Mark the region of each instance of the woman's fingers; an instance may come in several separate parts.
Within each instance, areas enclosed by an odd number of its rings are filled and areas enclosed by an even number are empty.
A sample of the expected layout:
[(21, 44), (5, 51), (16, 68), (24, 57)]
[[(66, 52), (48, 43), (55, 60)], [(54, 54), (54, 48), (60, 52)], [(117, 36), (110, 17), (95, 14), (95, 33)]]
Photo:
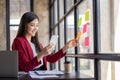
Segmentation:
[(68, 43), (68, 48), (71, 48), (77, 46), (79, 43), (78, 39), (72, 39), (74, 40), (70, 40)]
[(76, 47), (79, 43), (79, 40), (77, 39), (76, 38), (74, 43)]
[(48, 54), (49, 53), (50, 54), (53, 50), (53, 44), (48, 44), (50, 45), (46, 46), (46, 50)]

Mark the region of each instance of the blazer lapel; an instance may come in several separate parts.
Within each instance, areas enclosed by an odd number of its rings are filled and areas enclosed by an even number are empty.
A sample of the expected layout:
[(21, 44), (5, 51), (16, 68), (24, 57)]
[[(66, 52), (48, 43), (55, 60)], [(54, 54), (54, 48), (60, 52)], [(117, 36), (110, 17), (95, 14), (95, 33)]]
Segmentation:
[(33, 59), (33, 51), (30, 45), (30, 44), (26, 38), (25, 39), (27, 50), (27, 52), (29, 56), (30, 60)]

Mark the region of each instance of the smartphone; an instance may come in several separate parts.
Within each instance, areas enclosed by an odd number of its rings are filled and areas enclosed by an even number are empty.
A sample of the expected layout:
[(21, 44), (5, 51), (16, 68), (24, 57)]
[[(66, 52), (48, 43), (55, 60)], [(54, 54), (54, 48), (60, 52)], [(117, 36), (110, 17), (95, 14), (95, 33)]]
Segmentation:
[(56, 45), (58, 41), (58, 35), (52, 35), (51, 39), (50, 40), (50, 44), (53, 44), (53, 50), (54, 50)]

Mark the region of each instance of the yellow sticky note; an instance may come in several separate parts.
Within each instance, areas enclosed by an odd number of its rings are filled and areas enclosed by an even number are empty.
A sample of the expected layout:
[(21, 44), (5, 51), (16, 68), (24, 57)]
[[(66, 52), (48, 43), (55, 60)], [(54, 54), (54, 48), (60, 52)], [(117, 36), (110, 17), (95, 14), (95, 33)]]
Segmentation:
[(89, 21), (90, 19), (90, 11), (88, 9), (85, 13), (85, 21)]
[(79, 32), (78, 33), (76, 39), (79, 39), (81, 37), (82, 33), (82, 31), (81, 31)]
[(78, 23), (78, 27), (80, 27), (82, 23), (82, 18), (83, 17), (79, 18)]

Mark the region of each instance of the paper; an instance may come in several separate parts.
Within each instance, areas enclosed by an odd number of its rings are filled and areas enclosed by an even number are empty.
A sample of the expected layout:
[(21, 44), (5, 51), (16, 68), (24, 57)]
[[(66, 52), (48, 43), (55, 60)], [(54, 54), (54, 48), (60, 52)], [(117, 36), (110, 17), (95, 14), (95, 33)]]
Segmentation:
[(19, 72), (18, 73), (18, 77), (28, 74), (29, 73), (21, 71)]
[(88, 27), (88, 23), (84, 24), (86, 25), (83, 25), (83, 33), (85, 33), (87, 31)]
[(54, 78), (59, 76), (53, 75), (42, 76), (36, 75), (29, 75), (33, 78), (41, 78), (39, 79), (48, 78)]
[(39, 75), (56, 75), (65, 74), (63, 72), (56, 70), (46, 70), (44, 71), (34, 71)]
[(53, 44), (53, 50), (54, 50), (56, 45), (58, 41), (58, 35), (52, 35), (51, 39), (50, 40), (50, 44)]
[(53, 78), (58, 77), (60, 76), (54, 75), (39, 75), (34, 72), (36, 71), (30, 71), (29, 74), (32, 78), (41, 78), (39, 79), (48, 78)]
[(84, 46), (89, 46), (89, 36), (87, 37), (85, 37)]
[(82, 33), (82, 31), (81, 31), (79, 32), (78, 33), (76, 39), (79, 39), (81, 37)]
[(89, 21), (90, 19), (90, 11), (89, 10), (85, 12), (85, 21)]
[(28, 73), (23, 71), (19, 71), (18, 74), (23, 75), (24, 74), (28, 74)]
[(29, 75), (33, 78), (42, 78), (40, 79), (45, 78), (51, 78), (60, 77), (57, 75), (60, 75), (65, 74), (61, 71), (59, 71), (55, 69), (56, 70), (45, 70), (33, 71), (29, 71)]
[(82, 23), (82, 18), (83, 17), (79, 18), (78, 23), (78, 27), (80, 27)]

